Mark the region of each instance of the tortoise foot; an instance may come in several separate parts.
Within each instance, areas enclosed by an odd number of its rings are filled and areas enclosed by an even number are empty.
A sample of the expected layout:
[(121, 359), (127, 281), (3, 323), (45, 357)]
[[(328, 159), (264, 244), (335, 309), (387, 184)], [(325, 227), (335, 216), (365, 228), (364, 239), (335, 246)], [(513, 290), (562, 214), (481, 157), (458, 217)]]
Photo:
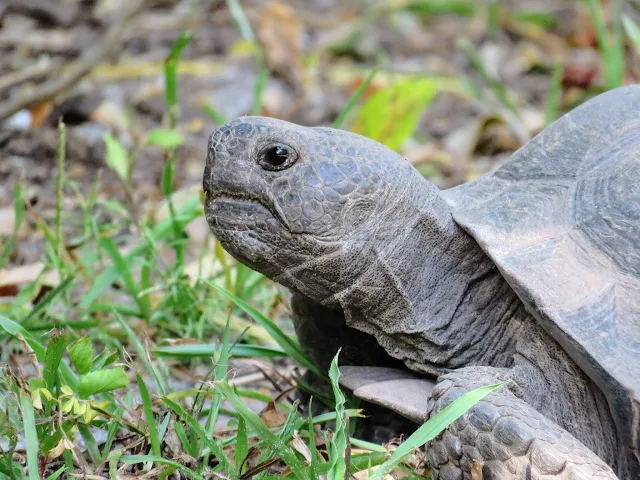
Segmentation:
[[(487, 396), (448, 428), (426, 448), (434, 480), (499, 479), (503, 480), (556, 479), (570, 480), (603, 479), (612, 480), (618, 478), (609, 466), (594, 453), (569, 433), (512, 393), (508, 383)], [(481, 386), (503, 382), (511, 382), (508, 377), (508, 370), (489, 367), (468, 367), (440, 377), (427, 406), (431, 417), (465, 393)]]

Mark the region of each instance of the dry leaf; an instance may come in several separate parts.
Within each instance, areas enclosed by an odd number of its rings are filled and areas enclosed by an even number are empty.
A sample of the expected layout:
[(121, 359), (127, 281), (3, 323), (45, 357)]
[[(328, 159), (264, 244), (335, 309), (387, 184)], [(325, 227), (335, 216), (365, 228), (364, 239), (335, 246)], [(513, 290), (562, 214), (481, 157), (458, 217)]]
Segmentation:
[(36, 104), (30, 108), (31, 116), (31, 123), (30, 128), (37, 128), (42, 126), (46, 122), (53, 110), (54, 106), (52, 102), (48, 101), (44, 101)]
[(311, 463), (313, 458), (310, 450), (306, 443), (302, 440), (297, 431), (293, 432), (293, 439), (289, 443), (289, 445), (301, 454), (309, 464)]
[[(12, 204), (11, 206), (3, 207), (0, 208), (0, 237), (4, 236), (8, 236), (12, 235), (15, 227), (16, 218), (15, 215), (15, 208)], [(18, 238), (25, 238), (28, 234), (28, 228), (26, 222), (23, 221), (18, 231)]]
[(37, 279), (45, 267), (43, 263), (38, 262), (33, 264), (21, 266), (9, 269), (0, 270), (0, 287), (15, 286), (20, 286), (32, 282)]
[(49, 461), (53, 460), (57, 458), (63, 454), (65, 450), (70, 450), (74, 447), (70, 443), (66, 438), (62, 438), (54, 448), (50, 450), (47, 454), (47, 458)]
[(286, 412), (281, 411), (277, 409), (275, 404), (272, 400), (260, 414), (260, 417), (267, 427), (271, 428), (278, 427), (282, 426), (285, 422), (288, 416)]
[(270, 1), (264, 6), (259, 15), (259, 20), (256, 31), (256, 35), (264, 55), (268, 67), (279, 75), (297, 91), (301, 91), (304, 87), (305, 73), (304, 56), (302, 44), (302, 26), (293, 9), (287, 4), (276, 1)]

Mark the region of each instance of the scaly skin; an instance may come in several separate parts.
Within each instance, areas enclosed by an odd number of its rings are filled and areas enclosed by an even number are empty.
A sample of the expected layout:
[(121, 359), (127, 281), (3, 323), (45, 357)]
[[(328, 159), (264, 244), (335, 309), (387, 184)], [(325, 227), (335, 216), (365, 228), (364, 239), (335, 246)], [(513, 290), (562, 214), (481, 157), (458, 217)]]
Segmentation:
[[(565, 430), (533, 408), (506, 388), (490, 393), (430, 444), (428, 454), (434, 477), (443, 480), (458, 480), (471, 477), (473, 462), (479, 463), (484, 479), (561, 479), (566, 480), (589, 479), (611, 480), (617, 477), (606, 463)], [(445, 375), (441, 376), (429, 402), (430, 415), (435, 414), (464, 393), (487, 384), (509, 381), (509, 371), (487, 367), (467, 367)]]
[[(211, 136), (204, 178), (206, 218), (213, 232), (231, 256), (294, 291), (294, 320), (304, 348), (322, 365), (344, 343), (349, 363), (389, 365), (399, 360), (411, 369), (440, 379), (440, 385), (429, 400), (432, 414), (438, 411), (459, 394), (506, 377), (511, 385), (492, 394), (455, 425), (470, 424), (466, 430), (453, 426), (428, 449), (436, 479), (470, 478), (473, 461), (481, 461), (485, 478), (555, 478), (560, 479), (615, 478), (632, 479), (632, 453), (622, 448), (603, 394), (546, 331), (542, 330), (478, 244), (457, 225), (439, 191), (398, 155), (375, 142), (350, 133), (324, 128), (308, 128), (269, 118), (243, 117), (218, 128)], [(385, 359), (378, 348), (350, 349), (365, 336), (348, 328), (371, 335), (389, 356)], [(491, 424), (477, 426), (473, 416), (491, 412)]]

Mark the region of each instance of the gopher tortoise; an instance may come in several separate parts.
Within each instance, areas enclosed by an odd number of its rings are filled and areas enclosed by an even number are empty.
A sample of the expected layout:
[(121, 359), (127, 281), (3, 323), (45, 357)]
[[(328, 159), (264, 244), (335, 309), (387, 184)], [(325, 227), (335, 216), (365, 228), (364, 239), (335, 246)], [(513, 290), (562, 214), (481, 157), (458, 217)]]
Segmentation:
[(595, 97), (553, 123), (496, 170), (461, 186), (441, 192), (399, 155), (376, 142), (353, 133), (327, 128), (311, 128), (265, 117), (241, 117), (216, 129), (210, 137), (204, 180), (206, 218), (213, 233), (234, 258), (292, 290), (292, 311), (301, 346), (325, 369), (340, 346), (345, 385), (364, 399), (383, 405), (417, 423), (424, 422), (462, 394), (477, 387), (500, 382), (505, 385), (487, 396), (426, 447), (434, 479), (477, 479), (478, 464), (485, 479), (640, 479), (640, 86), (626, 86)]

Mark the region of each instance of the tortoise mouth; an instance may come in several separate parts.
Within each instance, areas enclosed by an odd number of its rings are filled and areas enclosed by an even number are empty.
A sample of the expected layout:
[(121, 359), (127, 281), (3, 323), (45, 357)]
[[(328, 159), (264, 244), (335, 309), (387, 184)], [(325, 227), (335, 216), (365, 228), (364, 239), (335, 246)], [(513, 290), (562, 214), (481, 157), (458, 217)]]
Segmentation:
[(212, 210), (213, 215), (217, 220), (221, 220), (227, 224), (240, 224), (245, 225), (255, 223), (259, 217), (269, 216), (283, 224), (286, 225), (281, 216), (274, 206), (274, 205), (256, 196), (241, 192), (233, 192), (222, 189), (217, 189), (207, 193), (209, 204)]

